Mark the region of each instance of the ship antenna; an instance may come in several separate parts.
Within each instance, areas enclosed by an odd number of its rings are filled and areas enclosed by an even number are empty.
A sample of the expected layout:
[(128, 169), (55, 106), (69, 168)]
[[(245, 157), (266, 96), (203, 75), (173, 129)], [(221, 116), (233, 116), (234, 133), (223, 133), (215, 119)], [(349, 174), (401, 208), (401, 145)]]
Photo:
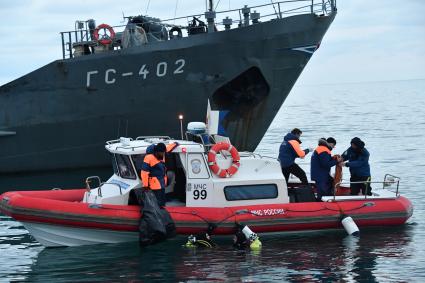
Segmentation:
[(174, 15), (174, 19), (173, 24), (175, 24), (176, 17), (177, 13), (178, 5), (178, 0), (176, 0), (175, 10)]
[(145, 14), (146, 16), (150, 5), (150, 0), (149, 0), (145, 11)]
[[(218, 0), (216, 5), (215, 6), (214, 10), (217, 10), (218, 6), (219, 5), (221, 0)], [(230, 8), (229, 9), (230, 11)]]
[(209, 0), (209, 9), (207, 10), (212, 11), (213, 11), (213, 0)]

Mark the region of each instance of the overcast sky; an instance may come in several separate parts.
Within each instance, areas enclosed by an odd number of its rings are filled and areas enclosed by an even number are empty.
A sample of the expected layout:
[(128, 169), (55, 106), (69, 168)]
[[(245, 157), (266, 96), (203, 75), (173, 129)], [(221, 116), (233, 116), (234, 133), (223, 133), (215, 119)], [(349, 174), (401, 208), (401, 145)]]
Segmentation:
[[(315, 54), (299, 79), (297, 84), (304, 85), (327, 83), (419, 79), (425, 78), (425, 0), (339, 0), (337, 17), (325, 37), (320, 48)], [(0, 85), (15, 79), (48, 63), (62, 57), (59, 31), (73, 30), (76, 20), (96, 19), (97, 24), (106, 23), (113, 25), (123, 24), (122, 15), (130, 15), (147, 14), (165, 19), (191, 14), (202, 13), (205, 9), (205, 1), (201, 0), (123, 0), (84, 0), (61, 1), (45, 0), (0, 0)], [(242, 7), (244, 3), (250, 6), (270, 2), (266, 0), (223, 0), (218, 3), (218, 10)]]

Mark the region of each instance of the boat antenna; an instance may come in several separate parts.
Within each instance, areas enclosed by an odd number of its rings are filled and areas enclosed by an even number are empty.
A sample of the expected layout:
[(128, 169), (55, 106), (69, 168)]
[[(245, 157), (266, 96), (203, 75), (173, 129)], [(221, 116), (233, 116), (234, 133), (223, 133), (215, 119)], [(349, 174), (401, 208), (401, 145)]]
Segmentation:
[(213, 1), (214, 0), (209, 0), (209, 6), (208, 10), (211, 11), (213, 11), (214, 6)]
[(215, 9), (213, 10), (217, 10), (217, 8), (221, 0), (218, 0), (216, 6), (215, 4)]
[(176, 0), (175, 11), (174, 16), (174, 20), (173, 24), (175, 24), (175, 21), (177, 12), (178, 4), (178, 0)]
[(150, 0), (148, 0), (148, 3), (146, 9), (145, 14), (146, 16), (150, 5)]

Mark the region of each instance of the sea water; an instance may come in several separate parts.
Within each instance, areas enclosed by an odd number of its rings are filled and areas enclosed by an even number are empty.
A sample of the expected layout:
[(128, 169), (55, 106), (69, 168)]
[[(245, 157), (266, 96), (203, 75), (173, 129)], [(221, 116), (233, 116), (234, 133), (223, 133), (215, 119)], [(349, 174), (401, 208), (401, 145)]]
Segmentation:
[[(296, 126), (303, 131), (302, 147), (315, 147), (319, 138), (332, 136), (338, 141), (333, 153), (342, 153), (349, 145), (351, 138), (358, 136), (364, 141), (369, 152), (373, 181), (382, 181), (386, 173), (401, 177), (400, 192), (413, 202), (414, 214), (407, 224), (399, 227), (362, 229), (360, 238), (347, 236), (345, 230), (303, 234), (295, 233), (290, 235), (261, 237), (263, 248), (259, 251), (237, 251), (232, 248), (230, 239), (218, 239), (218, 247), (214, 249), (190, 249), (182, 247), (185, 241), (183, 237), (173, 239), (164, 243), (140, 249), (137, 243), (46, 249), (39, 245), (20, 224), (5, 216), (0, 216), (0, 282), (18, 281), (39, 282), (153, 282), (195, 282), (202, 281), (245, 282), (326, 282), (330, 281), (347, 282), (425, 282), (425, 213), (424, 209), (425, 187), (425, 80), (305, 86), (295, 86), (256, 151), (263, 155), (277, 157), (279, 146), (284, 135)], [(310, 154), (303, 160), (297, 161), (309, 175)], [(344, 169), (344, 177), (349, 178), (349, 173)]]

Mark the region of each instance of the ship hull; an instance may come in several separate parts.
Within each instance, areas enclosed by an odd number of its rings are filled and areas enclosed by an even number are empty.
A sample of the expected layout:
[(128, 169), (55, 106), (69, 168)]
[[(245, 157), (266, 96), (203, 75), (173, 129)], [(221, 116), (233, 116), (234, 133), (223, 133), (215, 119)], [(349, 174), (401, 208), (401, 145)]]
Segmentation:
[[(316, 202), (250, 205), (231, 207), (201, 207), (165, 206), (174, 221), (177, 235), (187, 235), (205, 232), (209, 225), (215, 224), (214, 235), (234, 235), (236, 231), (236, 223), (244, 223), (257, 233), (263, 234), (278, 233), (307, 232), (334, 229), (342, 229), (341, 220), (349, 214), (355, 221), (360, 228), (367, 227), (391, 226), (402, 225), (412, 216), (413, 206), (409, 200), (401, 196), (387, 198), (360, 198), (331, 202)], [(84, 195), (85, 189), (79, 190), (68, 190), (17, 192), (8, 192), (0, 195), (0, 211), (22, 223), (35, 238), (42, 244), (48, 247), (59, 246), (75, 246), (104, 243), (115, 243), (137, 241), (141, 215), (139, 206), (133, 205), (90, 204), (81, 202)]]
[[(313, 53), (306, 51), (305, 47), (318, 46), (336, 14), (327, 16), (301, 15), (211, 34), (202, 34), (176, 40), (149, 44), (142, 47), (55, 61), (35, 71), (0, 88), (0, 132), (7, 133), (0, 136), (0, 147), (8, 149), (0, 153), (0, 173), (3, 177), (54, 170), (61, 173), (68, 186), (80, 185), (82, 176), (71, 181), (67, 176), (70, 172), (84, 168), (105, 167), (110, 161), (103, 147), (105, 141), (121, 136), (158, 135), (180, 136), (180, 124), (177, 118), (179, 114), (184, 114), (184, 121), (205, 121), (207, 103), (209, 99), (213, 110), (223, 111), (226, 115), (221, 123), (226, 133), (239, 150), (253, 151), (260, 141)], [(0, 190), (21, 189), (26, 187), (8, 183), (7, 178), (1, 178)], [(42, 188), (57, 186), (46, 181)]]

